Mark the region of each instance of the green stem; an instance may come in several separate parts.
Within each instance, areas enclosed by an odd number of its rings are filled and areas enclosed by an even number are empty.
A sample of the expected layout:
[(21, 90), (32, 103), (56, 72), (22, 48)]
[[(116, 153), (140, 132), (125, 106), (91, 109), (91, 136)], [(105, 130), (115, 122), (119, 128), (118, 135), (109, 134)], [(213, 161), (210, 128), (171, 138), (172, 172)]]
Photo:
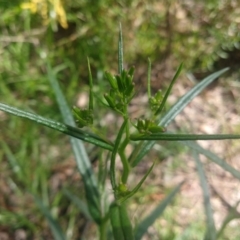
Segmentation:
[(120, 151), (122, 150), (119, 150), (119, 155), (121, 159), (122, 165), (123, 163), (123, 169), (122, 180), (121, 178), (122, 182), (122, 183), (126, 184), (127, 182), (127, 181), (129, 174), (130, 170), (130, 166), (128, 161), (124, 152), (124, 150)]
[(107, 227), (106, 229), (107, 223), (106, 221), (102, 221), (99, 226), (99, 232), (100, 236), (99, 237), (100, 240), (105, 240), (106, 238), (106, 231)]
[(115, 168), (116, 156), (119, 150), (119, 147), (121, 142), (122, 136), (125, 130), (127, 122), (128, 122), (127, 119), (125, 119), (122, 125), (116, 138), (112, 153), (111, 157), (110, 166), (110, 178), (112, 187), (115, 192), (116, 188), (116, 178), (115, 173), (116, 169)]
[(129, 124), (127, 113), (127, 107), (126, 105), (125, 112), (125, 121), (127, 121), (126, 126), (126, 136), (124, 140), (120, 146), (119, 149), (119, 156), (120, 156), (123, 167), (122, 182), (122, 183), (126, 184), (129, 175), (130, 169), (130, 165), (127, 158), (126, 157), (125, 150), (129, 142), (130, 135)]

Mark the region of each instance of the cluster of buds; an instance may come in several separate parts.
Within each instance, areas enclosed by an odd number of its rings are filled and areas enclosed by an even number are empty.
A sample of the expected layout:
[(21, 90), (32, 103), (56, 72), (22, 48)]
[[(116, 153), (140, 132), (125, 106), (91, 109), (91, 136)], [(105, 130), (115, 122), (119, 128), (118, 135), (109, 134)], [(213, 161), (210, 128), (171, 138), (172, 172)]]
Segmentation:
[(143, 119), (139, 118), (141, 119), (137, 119), (137, 123), (138, 124), (134, 125), (136, 129), (137, 129), (139, 133), (144, 134), (148, 134), (164, 132), (166, 131), (166, 128), (162, 127), (163, 126), (158, 126), (153, 120), (147, 119)]
[(116, 75), (114, 76), (108, 72), (105, 72), (105, 77), (109, 83), (111, 88), (109, 93), (104, 94), (104, 97), (107, 102), (109, 107), (117, 112), (121, 114), (124, 114), (124, 107), (126, 107), (132, 99), (134, 96), (134, 86), (133, 79), (134, 69), (133, 67), (128, 70), (123, 70), (120, 75)]
[(93, 114), (92, 110), (88, 109), (81, 109), (77, 107), (74, 106), (72, 109), (75, 119), (77, 126), (81, 128), (87, 126), (89, 126), (93, 124)]
[(151, 110), (155, 113), (156, 113), (159, 108), (159, 107), (161, 104), (163, 99), (163, 95), (161, 90), (158, 90), (156, 94), (154, 95), (156, 96), (152, 96), (149, 98), (149, 102)]

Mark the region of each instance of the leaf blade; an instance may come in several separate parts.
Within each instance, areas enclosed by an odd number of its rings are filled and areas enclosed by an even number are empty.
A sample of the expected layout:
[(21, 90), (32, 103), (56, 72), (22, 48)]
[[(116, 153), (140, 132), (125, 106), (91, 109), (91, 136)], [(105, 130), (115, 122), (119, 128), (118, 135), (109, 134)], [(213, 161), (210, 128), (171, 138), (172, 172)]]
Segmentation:
[(203, 165), (200, 160), (197, 152), (193, 150), (193, 156), (197, 170), (199, 177), (200, 183), (202, 190), (203, 194), (204, 206), (205, 211), (206, 219), (207, 230), (205, 234), (205, 239), (211, 240), (215, 240), (216, 238), (216, 229), (214, 220), (213, 215), (213, 213), (210, 200), (210, 193), (208, 184)]
[(155, 115), (157, 115), (161, 113), (166, 103), (168, 97), (172, 89), (172, 88), (178, 77), (179, 76), (183, 66), (183, 63), (181, 63), (177, 70), (177, 71), (174, 76), (166, 92), (160, 105), (158, 109), (156, 110)]
[(59, 122), (49, 119), (46, 118), (26, 111), (21, 110), (17, 108), (6, 105), (7, 104), (0, 103), (0, 110), (16, 116), (30, 120), (37, 123), (55, 130), (65, 134), (76, 138), (93, 144), (108, 150), (112, 151), (113, 147), (114, 146), (110, 143), (103, 140), (94, 134), (81, 130), (78, 128)]
[[(188, 92), (178, 100), (162, 118), (159, 122), (158, 126), (161, 126), (165, 127), (180, 113), (193, 98), (199, 94), (212, 82), (218, 77), (222, 74), (226, 72), (229, 68), (226, 68), (214, 73), (207, 77), (197, 84)], [(149, 151), (154, 146), (155, 142), (153, 141), (151, 142), (144, 142), (141, 149), (138, 154), (132, 162), (132, 167), (135, 167)]]
[(207, 135), (203, 134), (181, 134), (163, 133), (153, 133), (155, 134), (147, 135), (143, 135), (139, 134), (135, 135), (131, 135), (130, 138), (131, 140), (136, 141), (146, 140), (151, 141), (161, 141), (159, 140), (166, 141), (180, 141), (199, 140), (217, 140), (236, 139), (240, 139), (240, 135), (228, 134), (211, 134)]
[(119, 23), (119, 32), (118, 47), (118, 72), (120, 76), (123, 70), (123, 43), (122, 28), (121, 23)]
[(55, 220), (50, 211), (42, 202), (37, 196), (34, 196), (34, 199), (40, 210), (47, 220), (48, 224), (49, 224), (50, 228), (55, 240), (66, 240), (66, 236), (63, 233), (62, 229), (57, 221)]
[(174, 188), (171, 192), (147, 217), (139, 224), (135, 230), (135, 239), (138, 240), (142, 239), (142, 237), (147, 231), (148, 227), (152, 226), (155, 220), (162, 214), (165, 209), (173, 199), (176, 195), (180, 189), (183, 183), (183, 182), (178, 185), (178, 186)]
[(199, 145), (196, 143), (189, 141), (180, 142), (183, 144), (186, 146), (187, 146), (194, 150), (210, 159), (215, 163), (221, 167), (226, 171), (230, 173), (231, 175), (240, 180), (240, 171), (238, 171), (230, 165), (227, 162), (220, 158), (212, 152), (203, 148)]
[(198, 95), (210, 84), (217, 78), (224, 73), (229, 70), (229, 68), (225, 68), (212, 74), (205, 78), (197, 84), (189, 91), (176, 102), (171, 108), (164, 116), (159, 123), (159, 125), (166, 127), (187, 105), (189, 103)]
[[(97, 224), (101, 222), (101, 217), (100, 194), (98, 189), (97, 182), (88, 156), (85, 148), (81, 141), (75, 138), (71, 137), (70, 136), (70, 140), (75, 157), (78, 169), (82, 177), (84, 185), (86, 197), (87, 202), (90, 214)], [(71, 109), (70, 109), (64, 96), (57, 80), (56, 75), (52, 69), (49, 63), (47, 65), (47, 73), (49, 81), (54, 91), (63, 119), (66, 124), (70, 124), (76, 126), (72, 113)]]

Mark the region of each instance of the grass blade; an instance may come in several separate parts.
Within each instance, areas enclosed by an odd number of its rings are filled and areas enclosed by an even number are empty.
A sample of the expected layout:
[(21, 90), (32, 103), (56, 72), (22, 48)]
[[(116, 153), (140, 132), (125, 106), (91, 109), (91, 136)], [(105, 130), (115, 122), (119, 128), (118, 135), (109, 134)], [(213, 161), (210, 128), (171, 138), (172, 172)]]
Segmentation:
[(12, 169), (12, 170), (17, 177), (22, 180), (23, 178), (27, 178), (26, 177), (22, 170), (23, 170), (21, 166), (13, 153), (6, 142), (1, 139), (0, 140), (0, 145), (2, 149), (6, 155), (7, 158)]
[(162, 140), (163, 141), (178, 141), (197, 140), (217, 140), (236, 139), (240, 139), (240, 135), (226, 134), (211, 134), (207, 135), (201, 134), (180, 134), (162, 133), (155, 133), (157, 134), (145, 135), (138, 134), (136, 135), (132, 135), (130, 136), (130, 140), (137, 141), (141, 140), (156, 141)]
[(203, 192), (204, 204), (205, 212), (206, 216), (206, 220), (207, 230), (205, 235), (205, 239), (208, 240), (215, 240), (216, 238), (216, 230), (213, 215), (213, 213), (210, 201), (210, 194), (206, 176), (204, 170), (203, 165), (200, 160), (197, 152), (195, 151), (193, 151), (193, 155), (198, 173), (200, 181), (200, 184)]
[(176, 188), (175, 187), (172, 191), (149, 215), (136, 227), (135, 234), (135, 239), (138, 240), (142, 239), (143, 235), (146, 233), (148, 228), (154, 223), (157, 218), (159, 218), (165, 209), (171, 202), (180, 189), (183, 183), (182, 181)]
[(203, 148), (199, 145), (195, 143), (190, 141), (185, 141), (187, 142), (180, 142), (183, 144), (189, 147), (194, 150), (200, 154), (201, 154), (212, 160), (215, 163), (221, 167), (226, 171), (230, 173), (235, 177), (240, 180), (240, 172), (238, 171), (230, 165), (227, 162), (220, 158), (216, 155), (210, 151)]
[(97, 135), (81, 130), (78, 128), (65, 124), (51, 120), (35, 114), (18, 109), (14, 107), (9, 106), (5, 104), (0, 103), (0, 110), (11, 114), (20, 117), (33, 121), (37, 123), (45, 126), (63, 133), (81, 140), (91, 143), (95, 145), (111, 151), (112, 151), (113, 147), (114, 146), (110, 143), (98, 137)]
[(118, 72), (120, 76), (123, 70), (123, 44), (122, 29), (121, 23), (119, 23), (119, 33), (118, 48)]
[[(75, 157), (77, 163), (78, 169), (82, 177), (85, 189), (86, 198), (89, 210), (94, 220), (98, 223), (101, 221), (101, 217), (100, 196), (98, 189), (97, 182), (89, 159), (84, 146), (81, 141), (71, 137), (70, 139), (72, 147)], [(63, 118), (65, 123), (75, 126), (75, 122), (73, 117), (72, 112), (67, 103), (56, 78), (56, 74), (53, 71), (49, 63), (48, 62), (47, 68), (47, 72), (48, 78), (56, 96), (57, 101)]]
[(224, 73), (229, 70), (229, 68), (225, 68), (212, 74), (205, 78), (197, 84), (189, 91), (176, 102), (171, 108), (164, 116), (159, 123), (159, 125), (166, 127), (188, 104), (198, 95), (210, 84), (217, 78)]
[(166, 103), (168, 97), (170, 93), (175, 82), (180, 74), (181, 71), (183, 66), (183, 63), (181, 63), (178, 69), (177, 70), (177, 71), (172, 80), (166, 92), (160, 105), (160, 106), (155, 113), (155, 115), (157, 115), (161, 113)]
[(147, 87), (148, 99), (152, 98), (151, 97), (151, 61), (148, 57), (148, 66), (147, 81)]
[(89, 59), (87, 57), (88, 66), (89, 82), (89, 111), (93, 111), (93, 104), (94, 106), (93, 97), (93, 83), (92, 74), (91, 70), (90, 63)]
[(227, 215), (223, 221), (221, 226), (217, 233), (217, 239), (219, 239), (222, 235), (222, 240), (223, 238), (224, 231), (228, 224), (233, 220), (240, 219), (240, 214), (237, 210), (239, 204), (239, 200), (236, 205), (237, 206), (229, 206), (228, 214)]
[[(214, 73), (207, 77), (197, 84), (188, 92), (177, 101), (165, 115), (164, 115), (159, 123), (159, 125), (165, 127), (186, 107), (186, 105), (192, 101), (192, 99), (202, 92), (207, 86), (222, 74), (226, 72), (229, 68), (224, 69)], [(141, 149), (136, 157), (132, 163), (132, 167), (136, 166), (149, 151), (153, 146), (156, 143), (153, 141), (149, 142), (144, 142), (144, 143)]]
[(34, 199), (35, 201), (42, 213), (44, 215), (48, 222), (50, 227), (55, 240), (66, 240), (66, 238), (60, 226), (56, 220), (53, 217), (50, 211), (42, 202), (38, 197), (34, 196)]
[(140, 181), (136, 186), (137, 187), (133, 187), (135, 188), (131, 190), (130, 193), (129, 193), (120, 200), (119, 202), (123, 202), (127, 200), (127, 199), (131, 197), (138, 192), (138, 191), (148, 176), (151, 172), (154, 166), (154, 162), (151, 167), (150, 167), (146, 173)]
[(73, 202), (84, 215), (88, 220), (92, 220), (92, 218), (88, 210), (87, 206), (84, 201), (83, 201), (78, 197), (77, 196), (66, 189), (64, 189), (63, 193)]

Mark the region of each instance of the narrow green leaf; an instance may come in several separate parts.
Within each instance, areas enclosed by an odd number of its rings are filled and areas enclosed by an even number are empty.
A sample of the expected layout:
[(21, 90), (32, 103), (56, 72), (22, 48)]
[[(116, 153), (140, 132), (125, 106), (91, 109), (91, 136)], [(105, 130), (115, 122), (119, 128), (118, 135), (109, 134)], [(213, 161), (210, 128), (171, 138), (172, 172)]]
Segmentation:
[(237, 209), (239, 205), (240, 201), (238, 201), (236, 205), (235, 203), (235, 206), (228, 205), (230, 206), (227, 207), (229, 207), (227, 216), (224, 219), (220, 228), (217, 233), (217, 239), (221, 239), (220, 238), (224, 233), (224, 231), (228, 224), (233, 220), (240, 219), (240, 214)]
[(238, 171), (230, 165), (227, 162), (220, 158), (212, 152), (203, 148), (199, 145), (193, 142), (189, 141), (184, 141), (186, 142), (180, 142), (183, 144), (189, 147), (194, 150), (210, 159), (215, 163), (221, 167), (226, 171), (230, 173), (235, 177), (240, 180), (240, 172)]
[(93, 102), (93, 82), (91, 69), (90, 65), (89, 58), (87, 58), (88, 66), (89, 82), (89, 110), (92, 111), (93, 111), (93, 107), (94, 103)]
[[(229, 68), (226, 68), (217, 72), (216, 72), (205, 78), (197, 84), (189, 91), (176, 102), (170, 109), (161, 119), (161, 120), (158, 125), (165, 127), (186, 107), (188, 103), (189, 103), (199, 94), (212, 82), (221, 75), (226, 72)], [(144, 143), (141, 149), (136, 157), (132, 163), (132, 167), (136, 166), (143, 158), (149, 151), (154, 146), (155, 142), (153, 141), (149, 142), (148, 140), (148, 142), (144, 142)]]
[(132, 190), (125, 196), (121, 199), (118, 201), (121, 203), (125, 202), (128, 198), (132, 197), (133, 195), (137, 193), (137, 192), (140, 188), (148, 176), (152, 170), (154, 166), (154, 162), (151, 167), (148, 170), (144, 176), (134, 189)]
[(147, 81), (147, 85), (148, 99), (152, 98), (151, 97), (151, 61), (149, 57), (148, 60), (148, 70)]
[(159, 125), (166, 127), (187, 105), (198, 95), (210, 84), (221, 75), (227, 71), (229, 70), (229, 68), (225, 68), (212, 74), (202, 80), (197, 84), (189, 91), (177, 101), (163, 117), (162, 117), (160, 123), (159, 121)]
[(240, 135), (226, 134), (211, 134), (207, 135), (201, 134), (180, 134), (162, 133), (154, 133), (149, 135), (141, 134), (130, 135), (130, 140), (137, 141), (143, 140), (154, 141), (160, 141), (158, 140), (165, 141), (178, 141), (197, 140), (217, 140), (236, 139), (240, 139)]
[(124, 82), (123, 84), (122, 77), (120, 75), (116, 75), (115, 77), (117, 81), (118, 89), (120, 93), (124, 93), (125, 89)]
[(112, 89), (117, 90), (118, 89), (117, 82), (115, 78), (111, 73), (107, 72), (105, 72), (105, 77), (106, 79), (109, 83)]
[(8, 145), (4, 140), (0, 139), (0, 144), (1, 148), (4, 152), (5, 153), (11, 167), (13, 172), (14, 172), (19, 179), (25, 179), (26, 177), (23, 170), (22, 166), (19, 163), (14, 154), (11, 150)]
[(45, 126), (63, 133), (81, 140), (91, 143), (95, 145), (111, 151), (112, 151), (114, 145), (110, 143), (103, 140), (96, 135), (85, 131), (81, 130), (78, 128), (65, 124), (51, 120), (35, 114), (20, 110), (16, 108), (0, 103), (0, 110), (11, 114), (20, 117), (31, 120), (32, 121)]
[(147, 231), (150, 226), (152, 226), (156, 219), (158, 219), (162, 214), (166, 208), (166, 207), (170, 205), (176, 194), (177, 194), (181, 187), (183, 183), (182, 181), (176, 188), (175, 187), (172, 191), (154, 210), (136, 227), (135, 232), (135, 239), (138, 240), (142, 239), (143, 236)]
[(98, 163), (99, 161), (98, 170), (98, 182), (99, 188), (103, 189), (104, 190), (106, 186), (106, 181), (108, 174), (108, 160), (110, 156), (110, 152), (108, 152), (107, 156), (102, 154), (102, 153), (98, 155), (99, 158)]
[(120, 76), (123, 70), (123, 44), (122, 29), (121, 23), (119, 23), (119, 33), (118, 48), (118, 72)]
[[(101, 217), (100, 194), (98, 190), (97, 182), (95, 176), (89, 159), (84, 146), (81, 141), (80, 141), (75, 138), (70, 138), (70, 140), (75, 157), (77, 163), (78, 169), (82, 177), (85, 189), (86, 198), (89, 210), (93, 219), (94, 219), (96, 223), (101, 223)], [(63, 118), (65, 123), (75, 126), (75, 122), (72, 113), (71, 109), (69, 107), (56, 78), (56, 75), (52, 69), (49, 63), (47, 65), (47, 72), (48, 78), (53, 89), (60, 109)], [(91, 83), (91, 75), (90, 77), (90, 85)]]
[(203, 194), (204, 202), (204, 207), (205, 211), (206, 219), (207, 230), (205, 236), (205, 240), (215, 240), (216, 238), (216, 230), (213, 215), (213, 213), (210, 200), (210, 196), (209, 187), (207, 181), (206, 175), (205, 174), (203, 165), (200, 160), (197, 152), (195, 151), (193, 151), (193, 157), (195, 161), (196, 166), (198, 173)]
[(112, 107), (113, 111), (116, 107), (116, 105), (112, 97), (107, 93), (106, 94), (105, 92), (104, 97), (108, 104), (111, 109)]
[(85, 217), (89, 220), (92, 220), (92, 218), (88, 210), (87, 206), (84, 201), (83, 201), (78, 197), (74, 194), (69, 191), (70, 190), (64, 189), (63, 192), (73, 203), (77, 206), (81, 213), (83, 213)]
[(135, 71), (135, 67), (133, 66), (129, 68), (131, 69), (128, 70), (128, 76), (132, 77), (131, 78), (130, 82), (132, 82), (134, 73)]
[(183, 66), (183, 63), (181, 63), (178, 69), (177, 70), (177, 71), (172, 80), (166, 92), (160, 105), (158, 109), (156, 110), (155, 115), (157, 115), (161, 113), (166, 103), (168, 97), (170, 93), (175, 82), (180, 74), (181, 71)]
[(38, 197), (34, 196), (34, 199), (40, 210), (47, 220), (52, 232), (53, 236), (55, 240), (66, 240), (66, 236), (64, 235), (62, 230), (59, 224), (53, 217), (50, 210), (46, 207)]
[(127, 77), (127, 71), (123, 69), (121, 75), (120, 76), (123, 87), (124, 92), (128, 86)]

